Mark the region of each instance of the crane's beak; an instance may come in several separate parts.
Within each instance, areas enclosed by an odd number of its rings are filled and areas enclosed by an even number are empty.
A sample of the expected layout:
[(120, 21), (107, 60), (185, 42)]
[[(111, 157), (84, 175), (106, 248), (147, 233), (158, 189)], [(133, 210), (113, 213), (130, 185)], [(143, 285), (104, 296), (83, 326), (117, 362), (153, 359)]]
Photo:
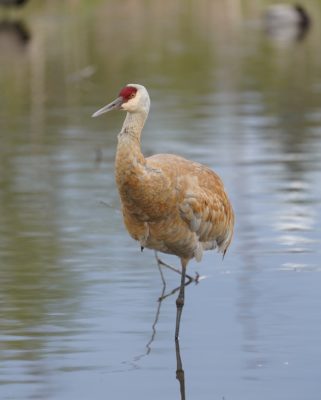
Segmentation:
[(109, 104), (100, 109), (93, 114), (92, 117), (96, 117), (104, 113), (108, 112), (112, 110), (119, 110), (124, 100), (122, 96), (119, 97)]

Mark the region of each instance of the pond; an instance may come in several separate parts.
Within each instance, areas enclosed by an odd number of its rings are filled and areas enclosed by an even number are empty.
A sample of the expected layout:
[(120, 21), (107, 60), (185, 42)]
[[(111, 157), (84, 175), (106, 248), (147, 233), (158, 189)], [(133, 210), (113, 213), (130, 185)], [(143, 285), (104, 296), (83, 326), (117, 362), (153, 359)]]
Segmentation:
[[(238, 400), (319, 399), (321, 388), (320, 360), (321, 210), (321, 3), (312, 0), (304, 3), (313, 17), (310, 29), (298, 38), (267, 34), (261, 16), (268, 2), (242, 1), (175, 0), (162, 2), (83, 0), (49, 1), (31, 0), (18, 10), (0, 10), (0, 62), (0, 302), (0, 399), (167, 399)], [(143, 250), (130, 238), (123, 225), (114, 174), (114, 155), (124, 114), (114, 112), (92, 120), (92, 113), (115, 98), (123, 86), (133, 82), (145, 85), (151, 97), (151, 111), (142, 138), (143, 154), (174, 153), (210, 166), (223, 180), (236, 214), (234, 240), (225, 258), (214, 252), (207, 252), (201, 263), (191, 262), (188, 271), (193, 275), (198, 271), (203, 278), (198, 284), (188, 284), (181, 325), (179, 349), (175, 347), (176, 294), (158, 303), (163, 288), (153, 251)], [(179, 285), (179, 275), (164, 270), (169, 291)], [(176, 355), (181, 357), (184, 374), (176, 374)], [(178, 258), (164, 255), (164, 260), (178, 266)]]

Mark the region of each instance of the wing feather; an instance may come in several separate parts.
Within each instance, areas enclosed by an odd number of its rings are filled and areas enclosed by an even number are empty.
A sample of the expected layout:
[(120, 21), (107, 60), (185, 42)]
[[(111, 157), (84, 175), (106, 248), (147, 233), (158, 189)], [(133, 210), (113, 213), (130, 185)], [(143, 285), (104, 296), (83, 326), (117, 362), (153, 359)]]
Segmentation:
[(202, 250), (212, 249), (218, 247), (220, 251), (225, 253), (232, 239), (234, 222), (234, 214), (221, 180), (217, 174), (207, 167), (196, 162), (192, 162), (176, 155), (164, 154), (147, 157), (147, 162), (151, 167), (161, 169), (164, 175), (168, 177), (170, 182), (173, 184), (172, 189), (175, 193), (175, 201), (179, 215), (183, 223), (185, 223), (190, 232), (195, 233), (197, 239), (197, 243), (195, 249), (195, 257), (200, 259)]
[(206, 171), (206, 181), (199, 179), (196, 182), (186, 177), (186, 182), (182, 186), (182, 192), (185, 185), (189, 187), (179, 205), (179, 210), (181, 218), (186, 222), (190, 230), (196, 233), (200, 242), (204, 244), (204, 249), (211, 247), (215, 247), (215, 242), (221, 251), (226, 251), (232, 237), (234, 218), (233, 212), (221, 181), (216, 175)]

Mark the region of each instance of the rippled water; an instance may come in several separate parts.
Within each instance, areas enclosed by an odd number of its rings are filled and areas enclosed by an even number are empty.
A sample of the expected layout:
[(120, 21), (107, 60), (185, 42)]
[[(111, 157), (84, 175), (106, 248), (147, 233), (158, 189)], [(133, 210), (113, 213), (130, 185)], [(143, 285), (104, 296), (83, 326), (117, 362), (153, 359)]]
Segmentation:
[[(124, 115), (117, 113), (93, 120), (91, 113), (114, 98), (125, 83), (138, 82), (148, 87), (152, 100), (152, 109), (143, 137), (143, 153), (172, 152), (202, 162), (215, 169), (224, 180), (236, 213), (236, 228), (234, 241), (224, 261), (215, 253), (208, 252), (200, 264), (190, 263), (190, 273), (197, 271), (207, 279), (187, 287), (181, 327), (180, 353), (184, 367), (186, 399), (310, 399), (318, 399), (320, 394), (320, 338), (321, 140), (321, 100), (320, 5), (315, 0), (306, 2), (313, 16), (313, 27), (300, 42), (267, 37), (261, 25), (262, 8), (255, 1), (241, 2), (174, 1), (157, 3), (87, 1), (44, 2), (33, 0), (18, 12), (4, 13), (0, 33), (0, 80), (2, 91), (0, 102), (0, 321), (0, 399), (128, 399), (181, 399), (180, 384), (176, 377), (176, 352), (173, 338), (176, 313), (175, 295), (158, 304), (162, 287), (153, 252), (146, 250), (142, 253), (123, 227), (113, 175), (113, 163), (117, 137)], [(169, 291), (179, 285), (179, 277), (170, 272), (165, 272)], [(179, 264), (175, 257), (164, 257), (168, 261)]]

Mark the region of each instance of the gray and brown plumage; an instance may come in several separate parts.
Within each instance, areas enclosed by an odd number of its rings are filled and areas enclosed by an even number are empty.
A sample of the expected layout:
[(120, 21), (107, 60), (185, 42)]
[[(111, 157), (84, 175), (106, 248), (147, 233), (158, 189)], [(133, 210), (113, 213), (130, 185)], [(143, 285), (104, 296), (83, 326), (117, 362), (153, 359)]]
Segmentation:
[(207, 167), (199, 163), (187, 160), (179, 156), (170, 154), (159, 154), (145, 158), (141, 151), (140, 139), (142, 130), (149, 112), (150, 102), (148, 92), (144, 86), (136, 84), (129, 84), (121, 90), (118, 98), (92, 115), (94, 117), (114, 109), (126, 110), (127, 114), (121, 131), (118, 136), (118, 142), (115, 165), (115, 177), (120, 196), (124, 221), (129, 234), (140, 243), (141, 247), (175, 255), (180, 258), (182, 267), (180, 288), (177, 300), (177, 314), (175, 338), (178, 338), (181, 314), (184, 303), (184, 292), (187, 263), (194, 258), (199, 262), (205, 250), (216, 249), (225, 254), (232, 240), (234, 223), (234, 214), (222, 182), (218, 175)]

